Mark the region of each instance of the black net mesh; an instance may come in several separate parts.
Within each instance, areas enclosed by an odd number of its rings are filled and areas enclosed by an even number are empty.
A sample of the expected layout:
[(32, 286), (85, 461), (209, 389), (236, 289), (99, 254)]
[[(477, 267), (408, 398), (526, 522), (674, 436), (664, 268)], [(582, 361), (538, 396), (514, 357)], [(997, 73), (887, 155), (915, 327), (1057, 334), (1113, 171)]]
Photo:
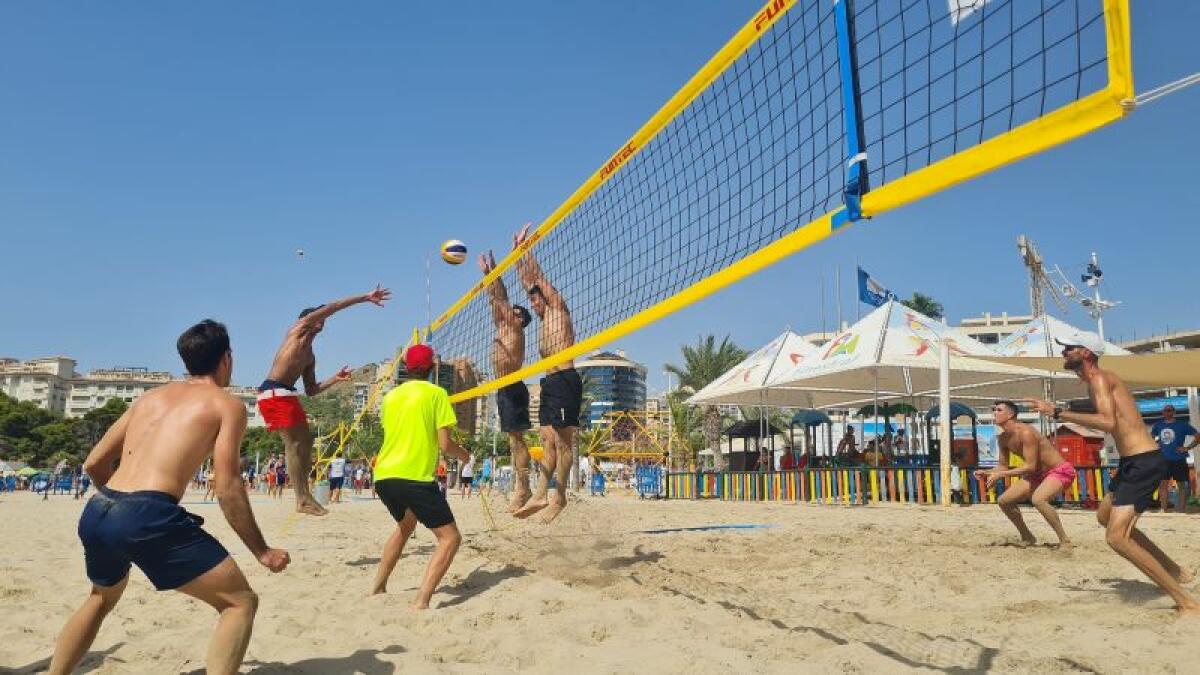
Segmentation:
[(855, 0), (853, 7), (861, 103), (870, 185), (877, 187), (1003, 133), (1101, 89), (1107, 84), (1107, 59), (1104, 14), (1101, 0)]
[[(701, 281), (841, 205), (847, 176), (842, 91), (834, 1), (798, 1), (686, 108), (530, 250), (571, 311), (577, 341), (593, 336)], [(1106, 32), (1102, 0), (854, 0), (851, 9), (869, 190), (996, 137), (1106, 86)], [(433, 333), (440, 354), (474, 370), (456, 383), (458, 391), (495, 378), (489, 353), (495, 332), (486, 292), (481, 292)], [(513, 303), (529, 304), (513, 269), (501, 276)], [(527, 331), (526, 365), (539, 359), (537, 320)]]
[[(636, 155), (530, 250), (548, 279), (563, 296), (572, 315), (577, 341), (594, 335), (696, 283), (840, 205), (844, 176), (844, 136), (836, 36), (831, 2), (807, 2), (790, 10)], [(493, 377), (489, 351), (495, 333), (487, 293), (483, 291), (433, 333), (433, 342), (444, 358), (466, 359), (484, 382)], [(513, 304), (530, 304), (512, 268), (501, 276)], [(538, 320), (527, 329), (526, 364), (538, 360)]]

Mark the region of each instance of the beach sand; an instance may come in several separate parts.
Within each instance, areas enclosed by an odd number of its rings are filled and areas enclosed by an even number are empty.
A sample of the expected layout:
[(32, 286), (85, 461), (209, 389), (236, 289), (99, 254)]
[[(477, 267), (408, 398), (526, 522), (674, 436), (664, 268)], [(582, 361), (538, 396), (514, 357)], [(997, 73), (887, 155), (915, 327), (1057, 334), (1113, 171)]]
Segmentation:
[[(216, 507), (189, 493), (184, 502), (231, 551), (262, 599), (243, 673), (517, 672), (546, 673), (904, 672), (941, 670), (1019, 672), (1196, 672), (1195, 639), (1200, 621), (1177, 620), (1170, 600), (1108, 548), (1091, 512), (1063, 511), (1063, 519), (1077, 546), (1073, 552), (1010, 546), (1016, 533), (994, 506), (946, 509), (900, 505), (857, 507), (640, 500), (621, 496), (577, 498), (554, 526), (515, 521), (502, 513), (502, 497), (492, 497), (498, 530), (490, 530), (480, 501), (451, 499), (464, 535), (464, 545), (428, 613), (407, 609), (432, 547), (432, 536), (421, 528), (397, 568), (387, 596), (366, 596), (379, 551), (393, 524), (381, 503), (364, 499), (334, 506), (324, 519), (292, 517), (288, 501), (251, 500), (270, 544), (290, 550), (294, 562), (285, 573), (274, 576), (251, 559)], [(0, 671), (34, 672), (46, 666), (58, 629), (89, 590), (75, 529), (82, 502), (21, 494), (0, 496)], [(176, 593), (157, 593), (135, 568), (123, 600), (109, 617), (79, 671), (102, 673), (190, 673), (200, 671), (215, 615), (208, 607)], [(1200, 516), (1148, 514), (1142, 528), (1186, 566), (1200, 563)], [(644, 531), (738, 524), (770, 527), (648, 533)], [(1038, 537), (1053, 539), (1050, 530), (1031, 509), (1025, 515)]]

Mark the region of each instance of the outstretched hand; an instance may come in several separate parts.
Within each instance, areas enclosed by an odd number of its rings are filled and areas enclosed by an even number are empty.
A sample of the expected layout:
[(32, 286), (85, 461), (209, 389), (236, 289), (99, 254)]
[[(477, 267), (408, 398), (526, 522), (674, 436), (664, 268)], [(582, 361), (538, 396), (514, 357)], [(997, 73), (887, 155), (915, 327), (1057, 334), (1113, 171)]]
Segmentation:
[(290, 564), (290, 556), (286, 550), (269, 548), (258, 556), (258, 561), (271, 571), (277, 573), (282, 571)]
[(478, 264), (480, 269), (485, 275), (491, 272), (492, 267), (489, 263), (488, 258), (483, 254), (478, 255)]
[(513, 238), (513, 248), (516, 249), (527, 240), (529, 231), (533, 224), (532, 222), (526, 222), (518, 233), (515, 234)]
[(1019, 402), (1043, 415), (1049, 416), (1053, 415), (1055, 405), (1051, 402), (1039, 399), (1023, 399)]
[(366, 295), (366, 300), (378, 306), (382, 307), (387, 300), (391, 298), (391, 292), (390, 290), (379, 285), (374, 290)]

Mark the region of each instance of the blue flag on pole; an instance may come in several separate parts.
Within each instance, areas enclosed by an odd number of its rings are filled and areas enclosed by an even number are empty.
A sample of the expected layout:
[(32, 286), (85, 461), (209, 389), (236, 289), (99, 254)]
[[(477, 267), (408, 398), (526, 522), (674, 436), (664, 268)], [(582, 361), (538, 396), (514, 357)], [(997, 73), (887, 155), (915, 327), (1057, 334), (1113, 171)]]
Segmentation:
[(864, 270), (860, 267), (857, 268), (858, 277), (859, 297), (861, 302), (877, 307), (881, 306), (891, 299), (897, 297), (893, 293), (874, 279)]

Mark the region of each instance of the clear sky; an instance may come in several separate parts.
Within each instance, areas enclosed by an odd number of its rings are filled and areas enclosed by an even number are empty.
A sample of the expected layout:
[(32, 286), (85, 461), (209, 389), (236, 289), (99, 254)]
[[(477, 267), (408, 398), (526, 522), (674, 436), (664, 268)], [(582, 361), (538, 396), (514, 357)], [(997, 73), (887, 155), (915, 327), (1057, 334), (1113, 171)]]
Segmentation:
[[(319, 373), (386, 357), (425, 317), (425, 261), (447, 237), (463, 239), (471, 249), (504, 248), (520, 222), (545, 218), (759, 8), (757, 0), (574, 3), (542, 0), (511, 3), (284, 2), (0, 3), (0, 355), (22, 358), (62, 354), (77, 358), (82, 369), (134, 364), (180, 373), (173, 340), (191, 321), (210, 316), (228, 323), (234, 340), (237, 383), (261, 381), (280, 338), (300, 308), (386, 284), (396, 293), (389, 307), (357, 306), (330, 320), (318, 343)], [(678, 360), (679, 345), (705, 333), (729, 334), (745, 348), (756, 348), (788, 326), (803, 333), (821, 328), (821, 278), (825, 286), (825, 324), (836, 316), (833, 275), (840, 268), (843, 317), (856, 317), (852, 271), (856, 261), (903, 297), (916, 288), (942, 301), (952, 322), (987, 311), (1028, 312), (1027, 281), (1014, 244), (1019, 233), (1031, 234), (1047, 259), (1076, 275), (1093, 249), (1101, 256), (1106, 294), (1124, 302), (1105, 319), (1110, 339), (1199, 327), (1196, 157), (1200, 156), (1200, 86), (1146, 106), (1118, 125), (869, 222), (864, 223), (614, 345), (649, 366), (651, 391), (663, 388), (662, 363)], [(1200, 69), (1200, 4), (1190, 0), (1132, 2), (1135, 72), (1139, 92)], [(434, 265), (434, 314), (474, 283), (477, 269)], [(1081, 326), (1091, 322), (1077, 307), (1062, 317)]]

